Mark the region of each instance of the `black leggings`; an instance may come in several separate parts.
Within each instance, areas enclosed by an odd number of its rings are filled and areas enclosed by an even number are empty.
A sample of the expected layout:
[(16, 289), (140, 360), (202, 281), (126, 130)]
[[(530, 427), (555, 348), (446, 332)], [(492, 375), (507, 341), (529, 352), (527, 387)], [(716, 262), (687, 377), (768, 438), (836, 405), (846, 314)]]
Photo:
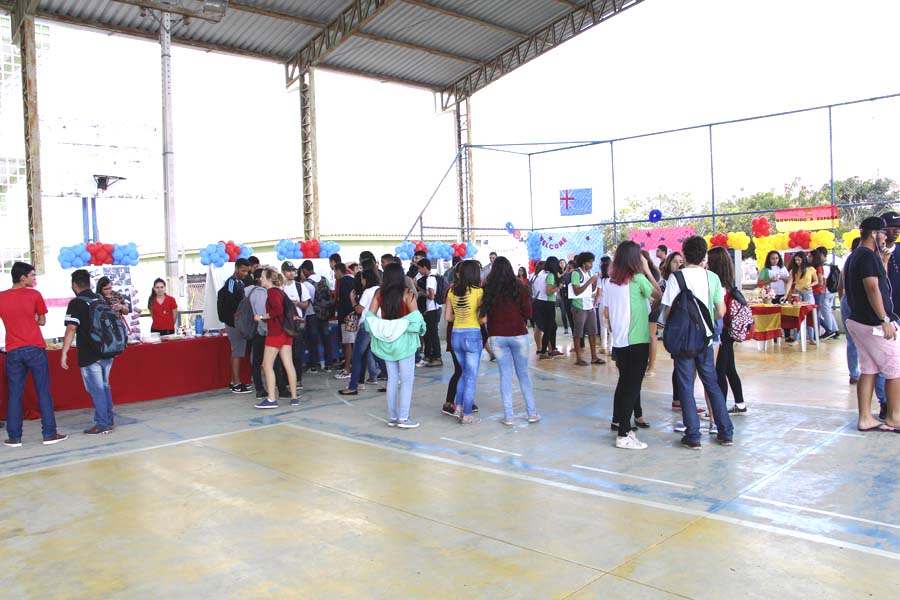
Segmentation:
[(716, 361), (716, 368), (719, 386), (726, 401), (730, 384), (735, 403), (740, 404), (744, 403), (741, 380), (736, 369), (734, 346), (735, 342), (730, 336), (723, 332), (721, 339), (722, 339)]
[(556, 315), (556, 301), (537, 300), (537, 305), (540, 318), (539, 322), (543, 335), (541, 351), (545, 353), (556, 349), (556, 334), (557, 330)]
[(632, 427), (631, 420), (639, 401), (642, 383), (649, 361), (649, 344), (635, 344), (630, 346), (615, 349), (616, 353), (616, 364), (619, 372), (619, 376), (614, 396), (614, 407), (613, 422), (618, 424), (618, 436), (622, 437), (627, 436)]

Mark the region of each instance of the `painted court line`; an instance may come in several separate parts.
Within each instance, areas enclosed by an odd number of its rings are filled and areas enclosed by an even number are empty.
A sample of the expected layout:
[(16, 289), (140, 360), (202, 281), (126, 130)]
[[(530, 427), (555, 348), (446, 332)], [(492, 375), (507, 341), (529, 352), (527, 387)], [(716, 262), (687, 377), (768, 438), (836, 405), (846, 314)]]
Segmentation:
[(752, 496), (741, 496), (742, 499), (781, 507), (824, 515), (828, 516), (886, 527), (896, 529), (900, 529), (900, 525), (877, 521), (834, 512), (811, 508), (793, 504), (770, 500)]
[(547, 486), (555, 488), (618, 501), (722, 522), (830, 546), (841, 549), (851, 549), (869, 555), (882, 557), (900, 562), (900, 554), (820, 535), (780, 527), (709, 512), (609, 492), (540, 478), (532, 476), (464, 462), (457, 460), (404, 449), (387, 446), (338, 434), (322, 431), (291, 423), (282, 423), (281, 425), (331, 438), (434, 461)]
[(831, 435), (836, 435), (840, 436), (862, 438), (866, 436), (858, 434), (845, 433), (838, 431), (831, 431), (814, 429), (800, 428), (794, 428), (793, 431), (798, 431), (816, 433)]
[(656, 479), (639, 476), (613, 471), (596, 468), (582, 465), (572, 464), (572, 467), (601, 473), (636, 479), (656, 483), (688, 489), (694, 489), (693, 486)]
[(450, 438), (444, 437), (439, 438), (443, 440), (459, 444), (473, 447), (486, 450), (519, 457), (523, 455), (521, 454), (507, 451), (485, 446), (461, 441)]

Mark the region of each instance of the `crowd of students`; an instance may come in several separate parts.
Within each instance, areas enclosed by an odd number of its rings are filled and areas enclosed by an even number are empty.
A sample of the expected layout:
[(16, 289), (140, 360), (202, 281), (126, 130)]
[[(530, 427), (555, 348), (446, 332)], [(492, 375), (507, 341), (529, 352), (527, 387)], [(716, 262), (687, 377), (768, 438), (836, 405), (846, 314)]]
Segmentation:
[[(400, 428), (419, 427), (411, 412), (416, 367), (442, 367), (439, 327), (442, 315), (446, 325), (447, 348), (455, 367), (440, 411), (467, 425), (478, 423), (476, 395), (484, 351), (498, 363), (504, 426), (516, 423), (512, 394), (514, 375), (521, 391), (528, 424), (540, 421), (529, 365), (531, 322), (539, 362), (565, 355), (557, 345), (557, 309), (572, 328), (575, 369), (606, 364), (601, 355), (611, 355), (618, 372), (611, 423), (618, 449), (645, 449), (635, 432), (651, 426), (642, 412), (641, 391), (644, 378), (654, 375), (658, 328), (664, 328), (665, 350), (673, 356), (672, 408), (681, 411), (683, 421), (675, 426), (684, 447), (698, 449), (702, 447), (701, 417), (710, 420), (705, 432), (723, 446), (734, 443), (732, 416), (749, 414), (736, 361), (735, 344), (746, 339), (748, 310), (735, 278), (733, 259), (724, 248), (708, 248), (703, 237), (685, 239), (680, 253), (658, 247), (655, 259), (633, 242), (624, 242), (594, 270), (596, 256), (585, 251), (566, 263), (552, 256), (537, 264), (533, 275), (514, 270), (508, 259), (492, 253), (488, 265), (456, 258), (447, 274), (436, 274), (424, 253), (417, 253), (406, 273), (398, 257), (362, 252), (357, 263), (346, 265), (338, 254), (330, 258), (334, 288), (308, 259), (297, 268), (288, 260), (278, 269), (241, 259), (219, 293), (219, 312), (231, 345), (232, 393), (256, 393), (258, 410), (276, 408), (281, 398), (300, 405), (303, 372), (324, 372), (348, 383), (340, 395), (356, 395), (370, 384), (387, 395), (387, 425)], [(899, 324), (894, 307), (900, 299), (900, 251), (895, 243), (900, 231), (900, 216), (892, 213), (862, 221), (861, 235), (842, 273), (814, 249), (812, 259), (798, 252), (785, 270), (780, 253), (769, 253), (759, 279), (782, 302), (796, 291), (801, 298), (824, 303), (820, 323), (829, 339), (837, 337), (837, 326), (828, 308), (839, 295), (848, 341), (850, 384), (858, 384), (859, 430), (900, 433), (900, 351), (895, 341)], [(45, 445), (67, 439), (56, 430), (48, 380), (46, 352), (40, 329), (47, 311), (35, 286), (34, 267), (20, 262), (13, 267), (13, 289), (0, 293), (0, 314), (7, 328), (7, 366), (10, 392), (6, 446), (21, 446), (21, 395), (27, 371), (31, 371), (38, 391)], [(94, 294), (86, 270), (72, 273), (73, 299), (68, 308), (61, 367), (67, 368), (67, 350), (77, 337), (78, 361), (85, 387), (95, 403), (95, 424), (86, 434), (109, 433), (114, 427), (109, 375), (114, 360), (92, 353), (88, 313), (93, 302), (104, 301), (115, 311), (128, 310), (111, 297), (108, 282), (100, 281)], [(150, 302), (166, 325), (171, 309), (163, 282), (157, 280)], [(345, 357), (340, 362), (327, 325), (333, 315), (337, 317)], [(249, 349), (252, 367), (252, 385), (240, 381), (240, 365)], [(698, 377), (704, 389), (706, 406), (697, 408), (693, 388)], [(869, 410), (873, 390), (883, 405), (877, 419)], [(730, 410), (725, 403), (730, 389), (734, 402)]]

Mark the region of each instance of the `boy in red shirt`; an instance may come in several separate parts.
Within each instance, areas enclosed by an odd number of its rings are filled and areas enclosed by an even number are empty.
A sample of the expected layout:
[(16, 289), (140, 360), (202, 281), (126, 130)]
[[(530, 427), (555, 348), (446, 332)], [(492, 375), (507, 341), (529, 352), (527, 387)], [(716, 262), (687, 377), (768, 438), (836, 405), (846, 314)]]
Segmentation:
[(45, 324), (47, 309), (41, 294), (35, 289), (36, 281), (35, 269), (32, 265), (22, 262), (15, 262), (11, 271), (13, 283), (12, 289), (0, 292), (0, 316), (6, 329), (6, 364), (9, 394), (7, 406), (7, 430), (9, 437), (4, 443), (10, 447), (21, 447), (23, 416), (22, 398), (27, 372), (31, 372), (38, 398), (42, 422), (43, 445), (50, 445), (67, 439), (66, 435), (57, 432), (53, 404), (50, 392), (49, 371), (46, 346), (40, 327)]

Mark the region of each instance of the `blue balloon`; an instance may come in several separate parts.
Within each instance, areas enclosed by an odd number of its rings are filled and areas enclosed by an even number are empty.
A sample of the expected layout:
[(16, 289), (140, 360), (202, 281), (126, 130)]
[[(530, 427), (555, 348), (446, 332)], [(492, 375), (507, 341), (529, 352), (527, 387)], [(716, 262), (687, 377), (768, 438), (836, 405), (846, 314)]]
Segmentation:
[(200, 261), (202, 265), (206, 266), (210, 264), (210, 260), (208, 256), (201, 256), (201, 257)]
[(515, 228), (512, 222), (506, 222), (505, 227), (506, 231), (511, 234), (515, 229)]
[(660, 221), (662, 217), (662, 212), (658, 209), (654, 209), (649, 212), (648, 219), (651, 223), (656, 223)]

